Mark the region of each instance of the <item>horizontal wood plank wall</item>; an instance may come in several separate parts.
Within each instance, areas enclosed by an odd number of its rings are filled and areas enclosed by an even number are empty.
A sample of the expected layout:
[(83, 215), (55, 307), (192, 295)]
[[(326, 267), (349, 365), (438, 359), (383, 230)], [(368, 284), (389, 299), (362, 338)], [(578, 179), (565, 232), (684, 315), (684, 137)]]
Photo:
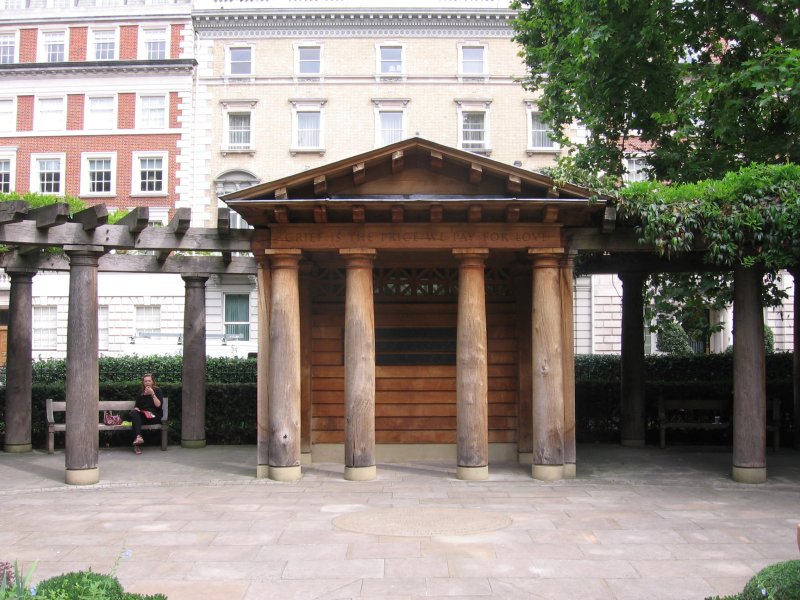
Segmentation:
[[(376, 366), (376, 443), (456, 443), (456, 366)], [(344, 403), (343, 330), (344, 306), (335, 304), (314, 304), (312, 321), (312, 442), (317, 443), (344, 443)], [(513, 304), (488, 304), (489, 442), (517, 442), (517, 345)], [(376, 304), (376, 327), (456, 327), (456, 303), (449, 304)]]

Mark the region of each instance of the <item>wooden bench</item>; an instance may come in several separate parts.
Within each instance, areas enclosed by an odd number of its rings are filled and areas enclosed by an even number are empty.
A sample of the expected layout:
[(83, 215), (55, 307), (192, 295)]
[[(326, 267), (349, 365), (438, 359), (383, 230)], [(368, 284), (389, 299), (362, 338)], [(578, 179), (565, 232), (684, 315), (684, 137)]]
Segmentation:
[[(658, 419), (660, 435), (660, 448), (666, 448), (666, 429), (688, 429), (723, 430), (732, 430), (732, 403), (727, 400), (688, 398), (665, 398), (659, 394), (658, 403)], [(772, 402), (767, 412), (766, 418), (767, 422), (766, 428), (767, 432), (772, 432), (773, 447), (776, 452), (780, 446), (780, 399), (776, 397)]]
[[(122, 417), (124, 421), (129, 419), (129, 412), (135, 407), (135, 401), (99, 401), (98, 431), (132, 431), (132, 425), (106, 425), (103, 421), (103, 411), (114, 411)], [(66, 401), (58, 401), (48, 398), (46, 402), (46, 415), (48, 430), (48, 453), (54, 453), (54, 437), (56, 432), (66, 432), (66, 422), (56, 422), (55, 417), (56, 413), (66, 413)], [(168, 425), (168, 398), (164, 397), (162, 405), (163, 415), (160, 423), (150, 424), (144, 424), (142, 430), (161, 430), (161, 451), (167, 450)]]

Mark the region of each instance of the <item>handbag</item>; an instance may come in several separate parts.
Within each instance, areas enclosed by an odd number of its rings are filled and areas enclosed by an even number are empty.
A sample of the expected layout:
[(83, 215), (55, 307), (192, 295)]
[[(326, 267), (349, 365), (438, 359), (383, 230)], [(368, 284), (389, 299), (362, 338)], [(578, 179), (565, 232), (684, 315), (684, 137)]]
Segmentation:
[(111, 411), (104, 411), (103, 421), (105, 425), (110, 426), (118, 426), (122, 424), (122, 416), (115, 414)]

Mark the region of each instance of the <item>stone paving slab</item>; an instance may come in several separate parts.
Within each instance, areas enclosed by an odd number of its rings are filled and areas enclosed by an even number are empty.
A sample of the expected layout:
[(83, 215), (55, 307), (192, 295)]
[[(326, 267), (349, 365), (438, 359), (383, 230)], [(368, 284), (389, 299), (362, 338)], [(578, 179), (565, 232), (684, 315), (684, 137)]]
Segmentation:
[[(690, 600), (739, 592), (749, 577), (767, 564), (799, 557), (794, 532), (800, 517), (800, 452), (787, 449), (768, 454), (769, 481), (761, 485), (737, 484), (728, 477), (731, 450), (716, 448), (627, 449), (615, 446), (579, 446), (578, 479), (547, 483), (531, 480), (528, 467), (510, 464), (491, 465), (488, 482), (456, 481), (454, 466), (442, 462), (380, 465), (376, 482), (344, 482), (341, 464), (316, 464), (305, 467), (300, 482), (280, 483), (255, 479), (255, 447), (211, 447), (192, 451), (174, 446), (164, 453), (149, 447), (138, 457), (126, 449), (102, 449), (100, 455), (101, 482), (93, 486), (75, 487), (64, 485), (64, 454), (35, 451), (25, 455), (0, 454), (0, 560), (20, 560), (25, 571), (38, 561), (33, 581), (80, 568), (115, 573), (130, 592), (166, 593), (171, 600), (347, 599), (520, 598), (587, 600), (659, 599)], [(337, 528), (337, 517), (378, 514), (413, 519), (415, 507), (422, 514), (476, 514), (502, 518), (497, 529), (465, 534), (465, 527), (405, 531), (396, 524), (376, 534)]]

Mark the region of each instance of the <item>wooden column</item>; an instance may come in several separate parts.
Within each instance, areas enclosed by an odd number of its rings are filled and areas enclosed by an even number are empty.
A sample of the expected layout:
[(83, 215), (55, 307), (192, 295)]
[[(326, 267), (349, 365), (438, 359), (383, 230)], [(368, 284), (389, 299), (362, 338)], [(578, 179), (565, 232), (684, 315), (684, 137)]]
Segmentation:
[(563, 352), (562, 357), (562, 368), (564, 381), (564, 478), (576, 478), (576, 440), (575, 381), (574, 326), (573, 277), (574, 255), (565, 255), (561, 261), (560, 276)]
[(185, 284), (182, 385), (181, 446), (187, 448), (201, 448), (206, 446), (205, 424), (206, 404), (206, 310), (205, 287), (209, 274), (186, 274), (181, 276)]
[(269, 266), (259, 259), (257, 272), (258, 284), (258, 325), (257, 360), (257, 478), (266, 478), (269, 474), (269, 398), (268, 394), (269, 376), (269, 310), (270, 284), (271, 280)]
[(301, 378), (301, 415), (300, 419), (301, 435), (301, 464), (312, 464), (312, 426), (312, 355), (311, 351), (312, 331), (312, 295), (313, 273), (312, 265), (303, 263), (300, 267), (299, 276), (300, 324)]
[(339, 251), (346, 261), (346, 282), (344, 360), (345, 446), (345, 465), (344, 476), (346, 480), (360, 481), (373, 480), (376, 476), (375, 439), (375, 341), (372, 269), (376, 252), (372, 249), (345, 249)]
[[(794, 437), (794, 448), (800, 450), (800, 276), (800, 267), (789, 269), (793, 279), (794, 286), (793, 297), (793, 405), (794, 409), (793, 413), (794, 417), (793, 427)], [(800, 538), (797, 543), (800, 549)], [(800, 529), (798, 529), (798, 535), (800, 535)]]
[(532, 477), (543, 480), (556, 480), (564, 478), (564, 385), (562, 353), (564, 347), (561, 312), (560, 267), (560, 256), (556, 253), (559, 249), (532, 250), (528, 251), (533, 261), (532, 308), (532, 348), (533, 396), (532, 400), (533, 436), (533, 454)]
[(632, 447), (645, 447), (646, 416), (644, 364), (644, 310), (643, 287), (646, 276), (644, 272), (620, 272), (619, 276), (623, 285), (622, 302), (621, 376), (621, 445)]
[(6, 452), (17, 453), (28, 452), (32, 450), (31, 436), (32, 416), (32, 279), (37, 271), (7, 269), (10, 281), (8, 348), (5, 419), (6, 425), (4, 448)]
[(278, 481), (293, 481), (301, 478), (301, 436), (300, 425), (301, 403), (299, 284), (298, 270), (302, 252), (296, 249), (278, 250), (269, 249), (264, 251), (270, 257), (271, 269), (269, 355), (269, 478)]
[(762, 483), (766, 481), (766, 397), (764, 327), (761, 297), (763, 275), (760, 269), (737, 266), (734, 270), (734, 296), (733, 319), (734, 338), (733, 375), (734, 392), (733, 437), (733, 461), (732, 476), (735, 481), (747, 483)]
[(463, 480), (484, 480), (488, 478), (489, 451), (488, 446), (488, 380), (487, 325), (485, 293), (485, 261), (489, 253), (487, 249), (452, 250), (459, 262), (458, 311), (457, 328), (457, 478)]
[(516, 336), (518, 348), (518, 427), (517, 438), (519, 462), (523, 464), (532, 464), (533, 449), (532, 444), (532, 402), (531, 311), (531, 298), (532, 284), (530, 267), (516, 268), (513, 276), (516, 307)]
[(98, 259), (104, 249), (99, 246), (65, 246), (64, 250), (70, 262), (69, 301), (67, 333), (66, 374), (66, 400), (65, 483), (76, 485), (87, 485), (99, 482), (99, 432), (98, 428), (99, 408), (98, 315), (98, 287), (97, 283)]

